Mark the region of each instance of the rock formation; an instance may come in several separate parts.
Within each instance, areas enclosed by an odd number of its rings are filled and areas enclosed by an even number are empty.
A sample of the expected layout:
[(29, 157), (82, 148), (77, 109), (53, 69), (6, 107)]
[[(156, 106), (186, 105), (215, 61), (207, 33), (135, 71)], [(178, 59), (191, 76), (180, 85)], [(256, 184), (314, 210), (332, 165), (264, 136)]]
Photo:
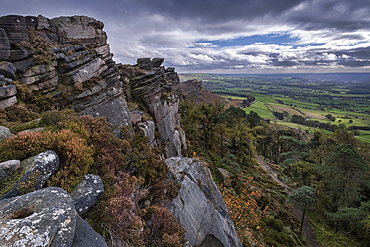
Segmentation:
[[(52, 99), (51, 108), (69, 108), (81, 113), (95, 117), (106, 117), (111, 124), (114, 132), (120, 137), (120, 129), (128, 129), (131, 135), (135, 132), (147, 137), (151, 147), (161, 148), (166, 157), (180, 156), (165, 160), (182, 187), (179, 196), (170, 204), (169, 209), (184, 225), (188, 232), (186, 236), (191, 246), (241, 246), (233, 225), (227, 214), (227, 208), (205, 164), (196, 160), (181, 157), (186, 147), (185, 134), (181, 127), (180, 118), (178, 111), (180, 95), (179, 77), (173, 68), (166, 68), (162, 65), (164, 58), (139, 58), (136, 65), (124, 65), (115, 63), (101, 22), (85, 16), (62, 17), (51, 19), (40, 16), (20, 16), (12, 15), (0, 17), (0, 109), (6, 109), (16, 104), (18, 98), (25, 94), (38, 95), (38, 99)], [(77, 214), (82, 214), (93, 205), (104, 190), (104, 186), (98, 178), (93, 175), (86, 175), (70, 194), (58, 188), (42, 188), (46, 180), (58, 167), (57, 157), (49, 151), (41, 155), (21, 162), (20, 166), (32, 167), (17, 184), (0, 198), (0, 240), (10, 246), (26, 245), (57, 246), (105, 246), (104, 240)], [(21, 184), (35, 174), (40, 178), (30, 189), (36, 191), (22, 196), (19, 189)], [(1, 176), (6, 177), (16, 166), (1, 165)], [(0, 128), (0, 140), (11, 135), (9, 130)], [(43, 168), (39, 163), (51, 165)], [(45, 162), (38, 162), (42, 158)]]
[(138, 128), (144, 135), (149, 137), (152, 146), (156, 146), (155, 131), (160, 134), (160, 140), (166, 150), (167, 157), (181, 156), (182, 150), (186, 145), (178, 114), (179, 90), (179, 78), (173, 68), (163, 68), (163, 58), (148, 59), (148, 58), (138, 59), (137, 64), (133, 66), (117, 64), (112, 60), (113, 56), (107, 43), (107, 36), (103, 29), (103, 23), (94, 19), (83, 16), (63, 17), (48, 19), (40, 15), (36, 17), (28, 16), (27, 17), (11, 15), (0, 17), (0, 36), (2, 37), (0, 45), (0, 82), (3, 86), (0, 90), (0, 108), (4, 109), (17, 103), (17, 96), (16, 84), (24, 85), (31, 93), (52, 96), (56, 102), (55, 107), (68, 107), (80, 112), (94, 117), (105, 116), (113, 126), (118, 136), (120, 127), (127, 125), (131, 127), (132, 123), (126, 101), (126, 97), (144, 103), (155, 122), (143, 121)]
[[(166, 163), (170, 168), (173, 177), (177, 183), (181, 183), (181, 188), (177, 197), (170, 203), (168, 207), (170, 211), (183, 225), (186, 230), (186, 238), (191, 246), (223, 246), (227, 247), (242, 246), (242, 245), (236, 233), (235, 228), (233, 223), (227, 214), (227, 208), (222, 196), (214, 182), (206, 163), (197, 159), (173, 157), (166, 160)], [(215, 245), (208, 245), (207, 242), (214, 242)]]
[[(41, 189), (46, 180), (59, 166), (59, 157), (52, 151), (47, 151), (38, 155), (25, 160), (21, 162), (14, 160), (7, 161), (0, 164), (0, 175), (11, 170), (13, 171), (21, 166), (24, 169), (31, 167), (29, 171), (20, 179), (12, 189), (1, 197), (0, 202), (0, 246), (31, 246), (50, 246), (95, 247), (107, 246), (103, 238), (90, 227), (89, 224), (78, 215), (86, 212), (90, 207), (94, 205), (99, 196), (104, 192), (104, 186), (99, 176), (87, 174), (73, 190), (71, 195), (59, 188), (51, 187)], [(22, 191), (36, 191), (19, 196), (22, 182), (25, 187)], [(39, 177), (33, 177), (34, 172), (38, 171)]]

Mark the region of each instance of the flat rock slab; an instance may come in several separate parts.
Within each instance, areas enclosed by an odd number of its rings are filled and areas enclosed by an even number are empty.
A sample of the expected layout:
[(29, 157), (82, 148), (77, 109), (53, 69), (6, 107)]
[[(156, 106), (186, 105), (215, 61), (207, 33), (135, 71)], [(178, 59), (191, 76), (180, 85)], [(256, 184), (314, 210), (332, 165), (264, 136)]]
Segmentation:
[(54, 187), (50, 187), (21, 196), (8, 199), (0, 200), (0, 240), (1, 246), (48, 246), (52, 247), (67, 246), (71, 246), (72, 244), (75, 231), (76, 219), (77, 214), (73, 205), (72, 199), (68, 193), (62, 189)]
[(105, 242), (103, 237), (94, 230), (88, 223), (88, 222), (83, 219), (78, 215), (77, 216), (75, 231), (75, 235), (73, 241), (72, 247), (108, 247), (108, 246)]
[(104, 191), (104, 185), (101, 179), (98, 175), (97, 175), (88, 174), (83, 177), (78, 185), (73, 189), (71, 193), (71, 197), (72, 197), (77, 211), (80, 215), (88, 211), (89, 208), (94, 205), (97, 200), (101, 195)]
[(6, 193), (0, 197), (0, 200), (7, 198), (15, 197), (20, 195), (22, 191), (30, 191), (37, 190), (41, 189), (46, 182), (49, 177), (59, 169), (60, 162), (58, 155), (53, 151), (49, 150), (35, 156), (32, 161), (32, 165), (30, 169), (11, 190)]

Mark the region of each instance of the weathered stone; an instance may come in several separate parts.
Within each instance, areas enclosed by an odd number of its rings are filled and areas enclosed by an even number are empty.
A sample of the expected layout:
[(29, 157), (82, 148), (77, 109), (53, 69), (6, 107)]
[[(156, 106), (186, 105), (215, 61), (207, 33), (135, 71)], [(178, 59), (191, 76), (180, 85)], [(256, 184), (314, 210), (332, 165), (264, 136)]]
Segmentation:
[(140, 133), (141, 131), (141, 135), (144, 137), (148, 137), (148, 142), (151, 146), (152, 149), (155, 146), (157, 146), (157, 143), (155, 137), (155, 125), (153, 121), (147, 121), (145, 122), (141, 122), (137, 124), (137, 128)]
[(37, 16), (38, 22), (38, 26), (37, 24), (36, 30), (48, 30), (50, 27), (49, 19), (41, 15), (39, 15)]
[(70, 52), (74, 52), (82, 50), (85, 46), (84, 44), (79, 44), (75, 45), (69, 46), (65, 48), (62, 50), (64, 54), (66, 54)]
[[(49, 40), (53, 42), (57, 42), (58, 40), (58, 38), (55, 25), (54, 24), (51, 20), (41, 15), (38, 15), (37, 18), (37, 22), (36, 33), (43, 38)], [(58, 52), (54, 50), (53, 50), (53, 52)]]
[(3, 100), (0, 101), (0, 109), (4, 109), (13, 105), (17, 103), (17, 99), (16, 96), (13, 96), (13, 97)]
[[(169, 211), (182, 223), (186, 231), (186, 238), (191, 246), (200, 246), (198, 245), (208, 246), (207, 241), (218, 243), (221, 242), (223, 246), (227, 247), (242, 246), (242, 245), (236, 233), (235, 228), (233, 223), (227, 214), (227, 207), (219, 190), (213, 181), (212, 176), (208, 168), (206, 163), (195, 159), (187, 158), (173, 157), (164, 161), (169, 167), (172, 174), (176, 175), (176, 182), (181, 183), (181, 188), (178, 195), (168, 206)], [(205, 240), (207, 235), (209, 240)]]
[(64, 44), (69, 44), (75, 42), (80, 42), (84, 44), (96, 44), (99, 46), (105, 45), (107, 38), (106, 34), (102, 30), (104, 26), (103, 23), (92, 18), (84, 16), (73, 16), (71, 17), (63, 17), (53, 18), (52, 21), (55, 25), (57, 30), (58, 39), (59, 43)]
[(83, 220), (78, 214), (77, 216), (75, 230), (75, 234), (73, 240), (72, 246), (70, 247), (108, 247), (108, 246), (105, 242), (103, 237), (99, 234), (89, 225), (87, 221)]
[(28, 58), (30, 59), (20, 60), (22, 61), (17, 61), (13, 62), (14, 67), (16, 68), (16, 72), (19, 73), (23, 73), (32, 65), (33, 59), (34, 58)]
[(106, 45), (99, 47), (95, 48), (95, 50), (97, 54), (98, 55), (104, 57), (108, 56), (110, 53), (110, 48), (109, 44), (106, 44)]
[(10, 137), (13, 136), (13, 135), (10, 130), (9, 128), (2, 126), (0, 126), (0, 141), (2, 141), (2, 140)]
[(57, 53), (59, 54), (55, 54), (54, 57), (56, 60), (64, 59), (65, 58), (65, 54), (63, 53)]
[(16, 69), (13, 65), (12, 63), (8, 62), (0, 62), (0, 73), (4, 75), (6, 77), (13, 79), (17, 78), (16, 77), (15, 75)]
[(9, 85), (13, 83), (12, 82), (13, 80), (9, 78), (6, 78), (4, 79), (5, 85)]
[(11, 47), (15, 47), (15, 45), (21, 43), (22, 41), (29, 42), (29, 38), (27, 30), (27, 26), (26, 24), (25, 17), (16, 15), (7, 15), (9, 16), (4, 16), (0, 17), (0, 28), (4, 29), (6, 33)]
[(105, 64), (105, 63), (101, 58), (97, 58), (85, 65), (80, 67), (77, 69), (67, 73), (66, 76), (67, 81), (64, 82), (66, 83), (73, 84), (77, 82), (83, 82), (88, 80), (91, 78), (99, 76), (100, 74), (108, 68)]
[(140, 58), (138, 59), (137, 60), (137, 65), (140, 69), (147, 70), (151, 70), (153, 67), (153, 65), (150, 58)]
[(67, 246), (71, 246), (75, 235), (76, 215), (77, 215), (70, 195), (62, 189), (54, 187), (49, 187), (44, 189), (21, 196), (8, 199), (4, 199), (0, 201), (0, 238), (1, 246), (48, 246), (52, 247)]
[(0, 182), (7, 178), (9, 176), (15, 171), (19, 168), (20, 164), (20, 161), (18, 160), (8, 160), (8, 161), (0, 163)]
[(0, 28), (0, 61), (3, 60), (7, 59), (10, 55), (10, 47), (8, 38), (6, 33), (4, 29), (2, 28)]
[(23, 77), (28, 77), (42, 74), (55, 70), (55, 67), (48, 65), (38, 65), (29, 69), (24, 72)]
[(46, 182), (49, 177), (59, 169), (59, 156), (53, 151), (49, 150), (33, 157), (35, 158), (29, 160), (32, 164), (31, 168), (19, 181), (11, 190), (0, 197), (0, 200), (17, 196), (21, 194), (21, 191), (28, 191), (37, 190), (41, 189)]
[(133, 110), (135, 111), (130, 112), (130, 117), (133, 125), (136, 125), (139, 121), (140, 123), (143, 115), (143, 112), (137, 110)]
[(24, 77), (19, 80), (21, 84), (28, 85), (34, 84), (43, 81), (48, 80), (52, 78), (57, 77), (58, 73), (56, 70), (52, 70), (52, 71), (46, 73), (40, 74), (34, 76)]
[(73, 199), (76, 210), (80, 215), (86, 213), (90, 207), (94, 205), (97, 200), (102, 194), (104, 191), (104, 185), (101, 179), (98, 175), (86, 174), (80, 181), (78, 185), (74, 188), (70, 194)]
[(21, 133), (37, 132), (39, 132), (45, 130), (45, 127), (37, 127), (39, 128), (34, 128), (25, 130), (18, 132), (18, 134)]
[(11, 50), (10, 53), (10, 57), (6, 60), (11, 61), (18, 61), (26, 58), (30, 56), (31, 55), (29, 50), (25, 49), (17, 49), (15, 50)]
[(164, 58), (154, 58), (152, 61), (153, 68), (159, 68), (162, 64), (164, 62)]
[(227, 170), (223, 168), (218, 168), (217, 171), (217, 175), (218, 179), (222, 182), (225, 182), (229, 180), (229, 178), (233, 177), (233, 174), (231, 173)]
[(65, 56), (64, 61), (64, 62), (68, 63), (77, 59), (81, 56), (83, 56), (89, 54), (89, 51), (87, 50), (82, 50), (84, 51), (77, 52), (69, 56)]
[(16, 95), (17, 92), (16, 87), (15, 85), (7, 85), (9, 86), (1, 87), (0, 88), (0, 99), (3, 99), (8, 98), (12, 96)]
[(90, 115), (94, 117), (106, 117), (109, 122), (115, 126), (114, 128), (118, 131), (121, 126), (127, 125), (131, 126), (132, 125), (129, 112), (128, 110), (126, 101), (122, 92), (116, 97), (108, 96), (100, 101), (99, 98), (100, 96), (96, 98), (97, 102), (96, 103), (86, 107), (80, 112), (85, 115)]

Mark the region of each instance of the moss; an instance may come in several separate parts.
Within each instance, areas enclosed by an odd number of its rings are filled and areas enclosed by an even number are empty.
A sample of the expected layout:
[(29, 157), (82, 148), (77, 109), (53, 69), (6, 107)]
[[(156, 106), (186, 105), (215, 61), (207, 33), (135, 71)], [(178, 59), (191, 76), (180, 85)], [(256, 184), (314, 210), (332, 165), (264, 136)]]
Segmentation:
[(0, 196), (1, 196), (7, 192), (13, 187), (15, 186), (18, 181), (22, 178), (25, 173), (26, 172), (21, 170), (23, 169), (19, 169), (14, 172), (7, 178), (0, 183)]

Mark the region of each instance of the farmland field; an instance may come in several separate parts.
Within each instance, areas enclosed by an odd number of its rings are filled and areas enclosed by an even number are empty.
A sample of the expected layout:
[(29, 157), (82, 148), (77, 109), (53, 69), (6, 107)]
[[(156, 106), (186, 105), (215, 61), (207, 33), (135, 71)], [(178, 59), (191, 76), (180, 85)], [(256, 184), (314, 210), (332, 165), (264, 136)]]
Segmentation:
[[(263, 118), (268, 119), (282, 125), (304, 130), (308, 129), (313, 131), (315, 127), (309, 127), (310, 122), (316, 122), (316, 125), (325, 126), (329, 129), (334, 130), (329, 126), (345, 126), (355, 132), (356, 137), (362, 141), (370, 143), (370, 74), (343, 74), (345, 75), (337, 74), (330, 75), (326, 74), (282, 75), (224, 75), (202, 74), (188, 74), (184, 75), (180, 75), (181, 80), (196, 79), (203, 81), (205, 88), (230, 100), (241, 102), (249, 96), (255, 97), (256, 102), (243, 109), (248, 113), (253, 111)], [(294, 122), (295, 116), (299, 116), (304, 119), (302, 123)], [(369, 78), (367, 81), (362, 78)], [(280, 120), (277, 117), (280, 113)], [(357, 80), (360, 76), (362, 80)]]

